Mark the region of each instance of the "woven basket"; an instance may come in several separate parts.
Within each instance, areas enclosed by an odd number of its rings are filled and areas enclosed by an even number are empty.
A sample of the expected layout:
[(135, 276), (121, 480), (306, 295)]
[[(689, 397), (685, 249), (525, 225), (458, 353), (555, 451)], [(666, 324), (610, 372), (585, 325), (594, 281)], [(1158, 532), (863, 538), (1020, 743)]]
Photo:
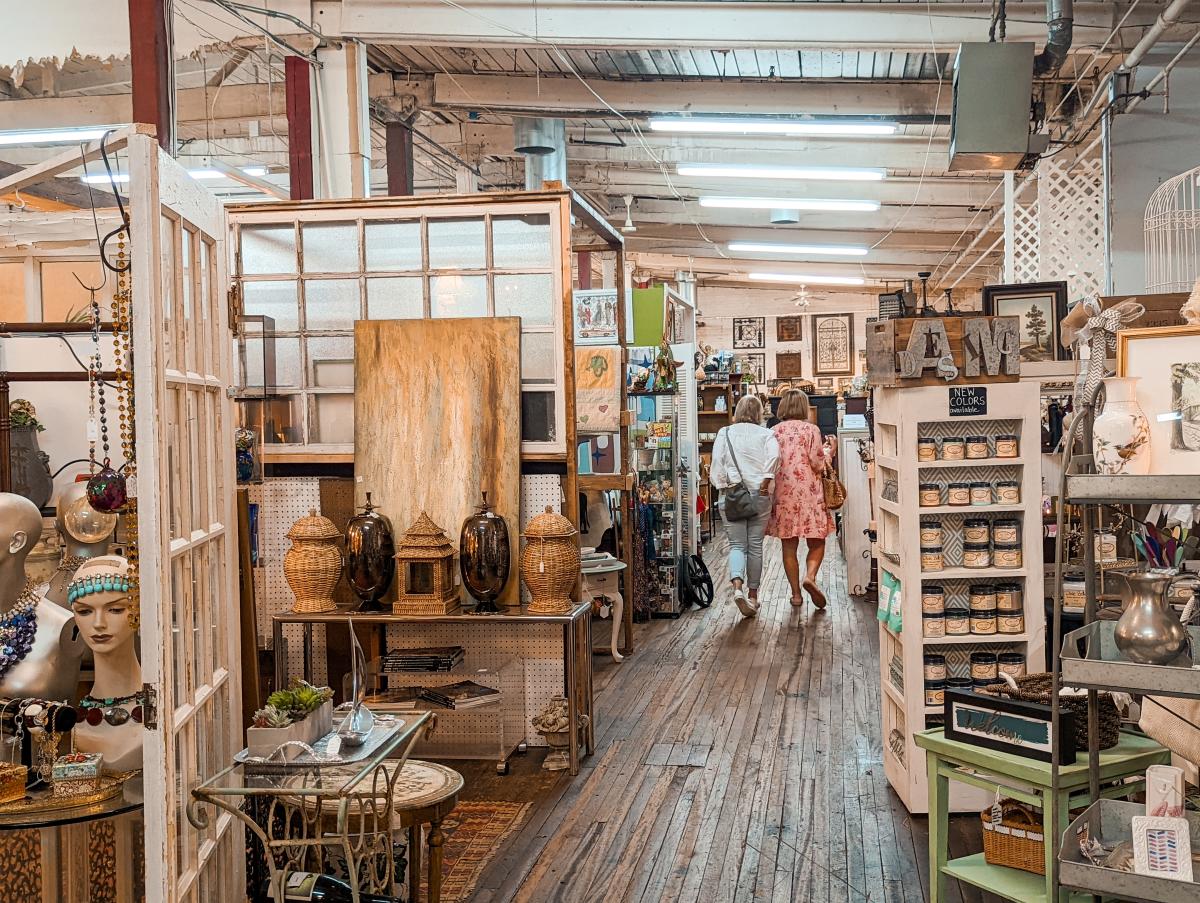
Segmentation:
[[(1014, 692), (1006, 683), (983, 688), (983, 692), (1011, 699), (1051, 706), (1052, 674), (1043, 672), (1016, 678), (1018, 690)], [(1099, 750), (1115, 747), (1119, 741), (1120, 715), (1110, 693), (1100, 692), (1098, 698)], [(1059, 695), (1060, 710), (1074, 714), (1075, 746), (1077, 750), (1085, 750), (1089, 748), (1088, 739), (1087, 696)]]
[(571, 611), (574, 605), (571, 594), (580, 576), (581, 555), (577, 531), (571, 521), (547, 507), (545, 512), (533, 518), (523, 534), (526, 540), (521, 559), (521, 577), (532, 596), (528, 611), (537, 614), (562, 614)]
[(988, 864), (1006, 866), (1041, 875), (1045, 875), (1045, 844), (1043, 827), (1040, 818), (1028, 807), (1012, 799), (1005, 799), (1000, 802), (1003, 814), (999, 825), (993, 821), (993, 814), (990, 808), (981, 812), (981, 817), (985, 860)]
[(297, 520), (286, 534), (293, 544), (285, 555), (283, 564), (284, 576), (296, 599), (293, 611), (299, 613), (317, 613), (331, 611), (336, 608), (333, 592), (342, 574), (343, 560), (336, 543), (342, 535), (332, 521), (311, 509), (308, 515)]

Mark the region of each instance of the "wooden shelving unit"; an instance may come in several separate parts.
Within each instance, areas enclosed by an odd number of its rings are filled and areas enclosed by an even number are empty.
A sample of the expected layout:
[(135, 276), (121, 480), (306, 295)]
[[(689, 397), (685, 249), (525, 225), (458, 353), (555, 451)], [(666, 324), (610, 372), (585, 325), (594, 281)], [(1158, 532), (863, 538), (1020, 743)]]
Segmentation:
[[(910, 812), (923, 814), (929, 808), (925, 757), (912, 735), (941, 723), (941, 708), (925, 706), (923, 654), (933, 651), (947, 656), (947, 676), (969, 676), (969, 654), (978, 651), (1017, 651), (1025, 653), (1028, 671), (1039, 671), (1044, 657), (1043, 567), (1041, 551), (1041, 489), (1038, 385), (1015, 382), (987, 384), (987, 414), (978, 416), (950, 416), (948, 386), (875, 389), (877, 477), (874, 481), (880, 551), (879, 566), (901, 584), (901, 629), (898, 634), (880, 624), (880, 661), (885, 773)], [(926, 638), (922, 635), (922, 584), (942, 584), (948, 607), (967, 607), (970, 583), (1021, 583), (1026, 630), (1020, 634), (973, 635)], [(962, 519), (982, 516), (992, 520), (999, 516), (1020, 519), (1023, 560), (1020, 568), (967, 568), (962, 566)], [(1021, 504), (1013, 505), (919, 507), (917, 497), (920, 482), (1019, 480)], [(951, 461), (917, 462), (917, 438), (1007, 434), (1018, 435), (1020, 457)], [(945, 569), (921, 572), (920, 520), (936, 516), (943, 524)], [(987, 806), (981, 791), (954, 783), (953, 811), (967, 811)], [(896, 686), (891, 677), (893, 657), (899, 658), (903, 687)]]
[[(717, 516), (716, 507), (717, 494), (708, 481), (708, 471), (712, 456), (713, 438), (721, 428), (731, 424), (734, 410), (744, 391), (741, 374), (718, 374), (713, 378), (697, 385), (697, 403), (698, 443), (701, 460), (700, 472), (701, 476), (700, 491), (706, 501), (707, 509), (701, 523), (701, 534), (711, 537)], [(716, 410), (716, 398), (724, 398), (726, 411)]]

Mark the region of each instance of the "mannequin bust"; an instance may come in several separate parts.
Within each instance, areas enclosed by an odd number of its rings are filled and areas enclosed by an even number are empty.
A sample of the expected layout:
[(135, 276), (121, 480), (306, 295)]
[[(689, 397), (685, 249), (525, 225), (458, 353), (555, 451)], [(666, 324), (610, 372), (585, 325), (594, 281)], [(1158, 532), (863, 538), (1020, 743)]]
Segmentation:
[(62, 562), (49, 582), (45, 598), (67, 609), (67, 587), (81, 563), (80, 559), (88, 559), (107, 554), (111, 538), (119, 517), (113, 513), (95, 511), (88, 502), (86, 496), (86, 481), (78, 481), (63, 489), (57, 501), (56, 528), (62, 540)]
[[(59, 701), (73, 700), (76, 692), (83, 646), (75, 637), (74, 621), (70, 613), (57, 605), (49, 604), (38, 594), (35, 608), (36, 628), (31, 647), (0, 679), (0, 697), (12, 699), (31, 697)], [(41, 536), (42, 520), (39, 509), (29, 500), (16, 494), (0, 493), (0, 617), (8, 617), (27, 595), (26, 558)]]
[(143, 687), (142, 674), (135, 647), (136, 633), (129, 618), (132, 607), (127, 585), (128, 562), (120, 556), (102, 556), (83, 562), (70, 586), (71, 602), (81, 638), (93, 652), (95, 679), (91, 692), (80, 702), (88, 717), (74, 728), (74, 746), (77, 751), (102, 754), (104, 770), (118, 772), (142, 769), (142, 743), (144, 730), (138, 708)]

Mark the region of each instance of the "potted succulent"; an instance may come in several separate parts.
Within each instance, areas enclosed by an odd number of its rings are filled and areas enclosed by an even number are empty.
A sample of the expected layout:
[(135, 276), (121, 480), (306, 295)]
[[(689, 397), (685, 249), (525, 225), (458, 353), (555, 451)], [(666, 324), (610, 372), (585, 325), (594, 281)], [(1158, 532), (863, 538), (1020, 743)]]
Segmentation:
[(266, 705), (254, 713), (251, 727), (247, 729), (248, 754), (256, 757), (269, 757), (283, 744), (296, 741), (311, 745), (332, 731), (332, 703), (333, 691), (328, 687), (316, 687), (296, 678), (287, 689), (276, 691), (269, 696)]
[[(543, 762), (543, 769), (551, 771), (566, 770), (570, 765), (568, 752), (569, 742), (569, 718), (567, 698), (562, 696), (554, 696), (540, 714), (532, 719), (531, 723), (535, 730), (545, 738), (551, 751)], [(578, 725), (581, 735), (588, 721), (586, 714), (578, 718)]]

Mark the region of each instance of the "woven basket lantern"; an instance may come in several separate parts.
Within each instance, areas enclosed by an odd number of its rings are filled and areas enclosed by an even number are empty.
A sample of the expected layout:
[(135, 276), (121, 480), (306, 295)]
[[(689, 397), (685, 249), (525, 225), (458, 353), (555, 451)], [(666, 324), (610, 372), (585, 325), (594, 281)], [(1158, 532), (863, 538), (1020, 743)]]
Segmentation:
[(426, 513), (423, 512), (397, 545), (397, 566), (396, 581), (398, 596), (393, 605), (393, 613), (405, 615), (428, 616), (448, 614), (460, 607), (459, 591), (455, 583), (454, 547), (446, 533), (434, 523)]
[(532, 519), (523, 534), (526, 540), (521, 560), (521, 577), (532, 596), (528, 612), (539, 614), (563, 614), (571, 611), (574, 604), (570, 596), (580, 576), (581, 555), (577, 530), (570, 520), (547, 507), (545, 511)]
[(336, 608), (333, 591), (342, 574), (343, 560), (336, 543), (342, 534), (331, 520), (311, 509), (308, 515), (297, 520), (286, 534), (293, 544), (285, 555), (283, 564), (285, 578), (296, 599), (293, 611), (301, 613), (315, 613), (331, 611)]

